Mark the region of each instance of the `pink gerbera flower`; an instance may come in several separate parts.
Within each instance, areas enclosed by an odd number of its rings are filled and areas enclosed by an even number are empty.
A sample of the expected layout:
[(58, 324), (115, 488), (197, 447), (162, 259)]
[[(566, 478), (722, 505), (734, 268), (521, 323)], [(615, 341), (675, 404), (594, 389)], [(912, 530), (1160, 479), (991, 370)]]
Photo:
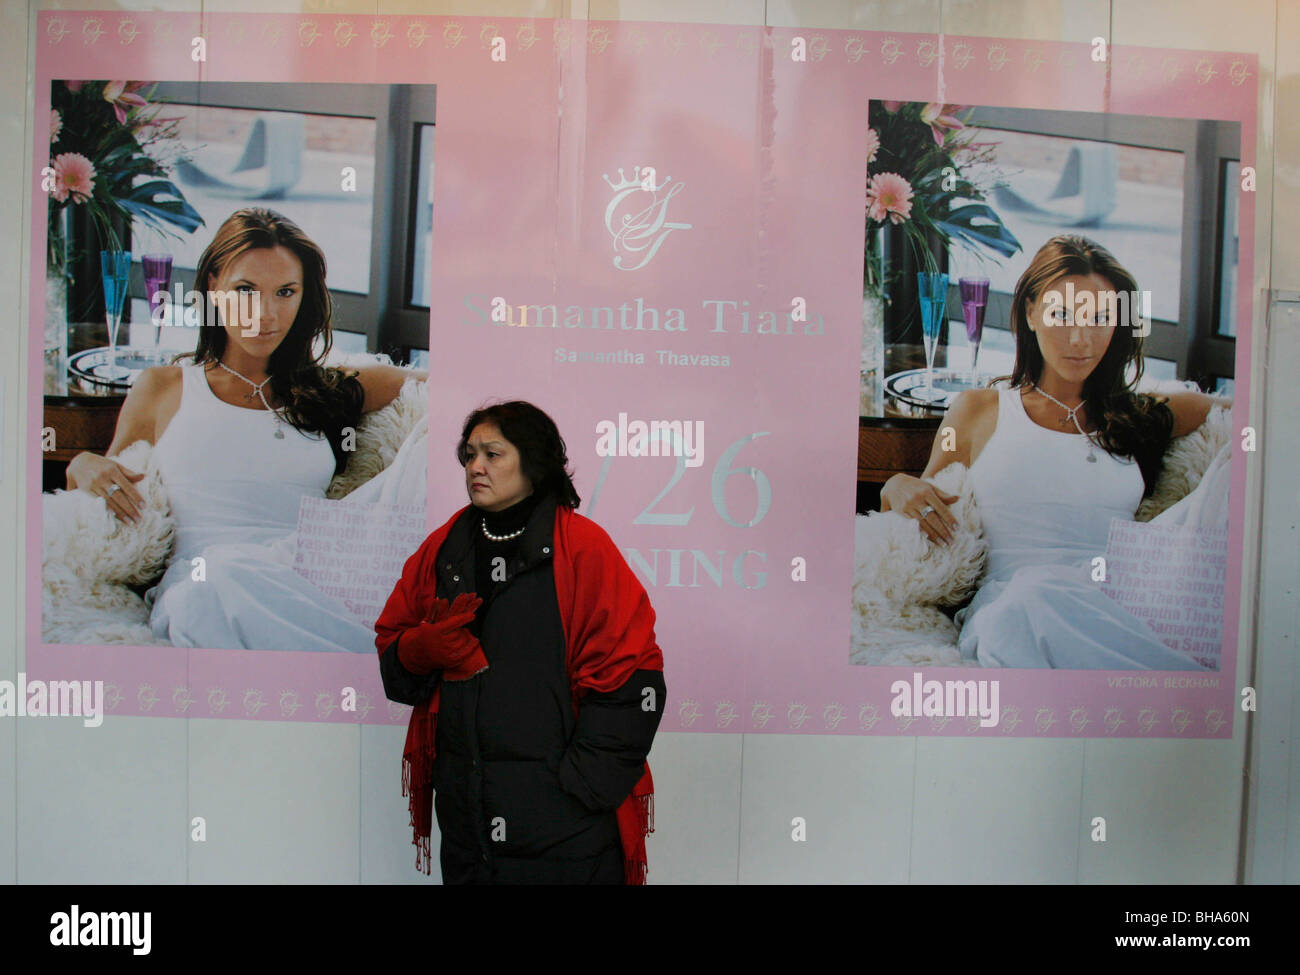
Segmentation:
[(867, 136), (867, 163), (869, 164), (875, 161), (880, 145), (879, 135), (872, 129), (868, 127)]
[(60, 202), (66, 201), (70, 193), (77, 204), (90, 198), (93, 192), (95, 169), (90, 160), (78, 153), (62, 153), (54, 159), (55, 184), (51, 195)]
[(872, 177), (868, 184), (866, 198), (868, 215), (872, 220), (883, 222), (887, 217), (893, 224), (899, 224), (910, 217), (912, 192), (912, 188), (906, 179), (895, 173), (879, 173)]
[(56, 142), (62, 127), (61, 116), (57, 110), (51, 108), (50, 123), (50, 139), (51, 143)]
[(137, 89), (143, 86), (143, 82), (110, 81), (106, 84), (103, 94), (104, 100), (113, 105), (118, 122), (125, 124), (128, 110), (147, 106), (147, 102), (143, 97), (135, 93)]

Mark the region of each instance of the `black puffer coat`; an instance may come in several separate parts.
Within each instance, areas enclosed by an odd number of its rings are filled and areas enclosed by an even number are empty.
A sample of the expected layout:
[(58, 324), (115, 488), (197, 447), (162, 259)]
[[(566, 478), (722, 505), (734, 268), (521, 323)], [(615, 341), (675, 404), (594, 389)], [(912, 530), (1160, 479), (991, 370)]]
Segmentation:
[[(623, 855), (614, 811), (639, 780), (663, 709), (642, 710), (643, 688), (651, 687), (661, 703), (665, 692), (662, 671), (637, 670), (618, 691), (586, 694), (575, 717), (566, 665), (565, 637), (556, 597), (552, 565), (555, 500), (548, 497), (536, 505), (503, 580), (488, 597), (470, 628), (481, 641), (490, 668), (467, 681), (442, 681), (433, 776), (444, 883), (623, 883)], [(471, 507), (456, 521), (436, 557), (437, 595), (448, 600), (475, 589), (475, 542), (481, 514)], [(424, 677), (412, 674), (400, 663), (395, 642), (381, 656), (381, 672), (389, 698), (412, 705), (428, 699), (441, 677), (441, 670)]]

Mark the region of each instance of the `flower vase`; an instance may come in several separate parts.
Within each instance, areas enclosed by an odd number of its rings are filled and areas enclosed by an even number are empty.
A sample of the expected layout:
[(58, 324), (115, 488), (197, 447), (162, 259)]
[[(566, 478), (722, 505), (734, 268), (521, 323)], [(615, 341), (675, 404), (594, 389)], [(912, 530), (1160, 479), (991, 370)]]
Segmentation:
[(65, 275), (55, 268), (49, 268), (46, 275), (44, 331), (44, 393), (60, 395), (66, 393), (68, 346), (68, 331), (67, 308), (68, 289)]
[(863, 315), (860, 358), (859, 416), (883, 417), (884, 345), (884, 299), (879, 292), (868, 290), (863, 295)]

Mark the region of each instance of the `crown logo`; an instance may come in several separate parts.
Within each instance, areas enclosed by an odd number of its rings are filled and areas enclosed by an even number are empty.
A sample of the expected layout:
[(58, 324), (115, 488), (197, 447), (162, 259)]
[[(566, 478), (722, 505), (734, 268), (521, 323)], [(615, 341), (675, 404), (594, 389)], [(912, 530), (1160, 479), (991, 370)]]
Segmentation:
[(618, 169), (618, 182), (613, 181), (608, 174), (601, 174), (609, 187), (616, 192), (632, 188), (641, 188), (651, 192), (657, 192), (667, 186), (670, 181), (670, 177), (665, 177), (662, 183), (655, 185), (653, 178), (648, 183), (639, 175), (644, 167), (634, 166), (630, 177), (626, 176), (622, 167)]
[[(601, 176), (614, 193), (605, 209), (604, 222), (614, 246), (613, 264), (616, 268), (627, 271), (641, 269), (653, 258), (671, 231), (691, 229), (691, 224), (667, 220), (667, 209), (672, 200), (686, 185), (680, 181), (670, 187), (671, 177), (665, 177), (662, 182), (656, 183), (657, 173), (654, 167), (633, 167), (630, 175), (620, 166), (616, 182), (607, 172)], [(639, 191), (652, 193), (653, 201), (646, 205), (643, 197), (633, 197)]]

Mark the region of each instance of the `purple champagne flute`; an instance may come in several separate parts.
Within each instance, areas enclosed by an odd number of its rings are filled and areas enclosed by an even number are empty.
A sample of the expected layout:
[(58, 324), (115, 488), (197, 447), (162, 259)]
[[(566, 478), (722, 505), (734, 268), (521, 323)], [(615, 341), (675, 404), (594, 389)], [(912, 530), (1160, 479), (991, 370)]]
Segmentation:
[(977, 278), (961, 277), (958, 282), (966, 331), (971, 350), (970, 378), (973, 385), (976, 380), (976, 366), (982, 334), (982, 330), (990, 283), (987, 278)]
[(150, 316), (155, 326), (155, 347), (159, 345), (162, 322), (160, 307), (166, 305), (166, 300), (159, 297), (160, 292), (166, 292), (170, 284), (173, 261), (172, 255), (164, 253), (142, 254), (141, 261), (150, 310)]

